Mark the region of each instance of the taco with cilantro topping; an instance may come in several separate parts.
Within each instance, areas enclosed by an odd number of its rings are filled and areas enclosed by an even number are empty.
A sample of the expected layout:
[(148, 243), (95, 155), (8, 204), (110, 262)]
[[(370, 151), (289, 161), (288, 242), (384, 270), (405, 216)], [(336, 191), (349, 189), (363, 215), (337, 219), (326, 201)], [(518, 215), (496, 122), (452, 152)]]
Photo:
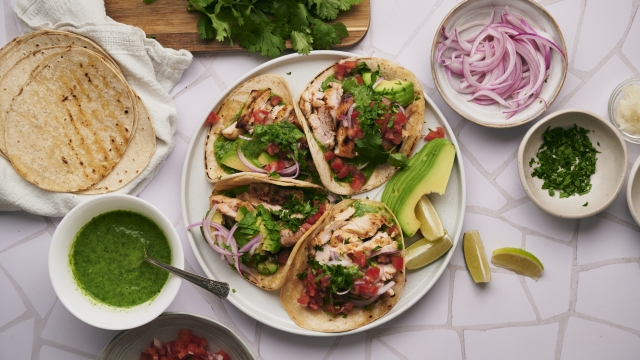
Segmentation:
[(210, 125), (205, 144), (205, 163), (207, 180), (214, 183), (224, 177), (236, 173), (246, 173), (267, 174), (274, 178), (292, 178), (308, 181), (315, 179), (320, 183), (313, 163), (301, 123), (294, 109), (292, 95), (285, 79), (276, 75), (268, 74), (255, 77), (238, 86), (226, 97), (219, 107), (213, 110), (205, 123)]
[(370, 200), (343, 200), (333, 208), (300, 244), (286, 277), (280, 296), (282, 304), (291, 318), (301, 327), (319, 332), (343, 332), (361, 327), (383, 316), (397, 303), (405, 284), (404, 247), (402, 232), (396, 218), (383, 203)]
[(264, 174), (253, 174), (243, 173), (230, 176), (216, 183), (212, 194), (209, 199), (210, 207), (201, 225), (203, 236), (212, 250), (220, 254), (222, 259), (248, 281), (266, 290), (279, 289), (282, 285), (296, 247), (332, 207), (326, 193), (320, 186), (291, 179), (273, 179)]
[(352, 58), (342, 60), (320, 73), (305, 89), (298, 100), (299, 116), (304, 119), (305, 130), (313, 158), (323, 184), (328, 190), (337, 194), (348, 195), (366, 192), (381, 185), (389, 179), (398, 168), (405, 166), (420, 137), (424, 121), (425, 103), (421, 86), (414, 74), (394, 63), (380, 58)]

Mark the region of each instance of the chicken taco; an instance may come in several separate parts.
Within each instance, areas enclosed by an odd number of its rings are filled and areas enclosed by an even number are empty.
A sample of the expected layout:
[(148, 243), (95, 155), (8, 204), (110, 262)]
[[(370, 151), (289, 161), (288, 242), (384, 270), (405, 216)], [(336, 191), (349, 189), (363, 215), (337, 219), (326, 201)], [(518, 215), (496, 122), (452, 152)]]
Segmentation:
[(409, 71), (392, 62), (377, 58), (344, 59), (325, 70), (306, 86), (298, 102), (301, 118), (305, 119), (305, 130), (313, 158), (322, 182), (328, 190), (337, 194), (347, 195), (365, 192), (381, 185), (391, 177), (398, 167), (404, 167), (420, 136), (424, 121), (425, 102), (423, 96), (423, 91), (417, 78)]
[(306, 329), (323, 332), (342, 332), (358, 328), (379, 318), (389, 311), (397, 302), (404, 288), (405, 278), (403, 236), (397, 221), (389, 209), (381, 202), (360, 199), (343, 201), (336, 205), (299, 246), (288, 272), (280, 297), (284, 308), (296, 324)]
[(309, 181), (315, 179), (319, 183), (301, 123), (294, 109), (292, 94), (284, 78), (276, 75), (267, 74), (250, 79), (233, 90), (224, 100), (221, 105), (208, 116), (207, 123), (211, 124), (205, 143), (205, 162), (207, 179), (214, 183), (225, 176), (241, 172), (268, 174), (272, 177), (292, 178)]
[(209, 198), (210, 208), (202, 224), (203, 235), (211, 248), (246, 280), (266, 290), (275, 290), (281, 287), (295, 251), (296, 244), (306, 236), (332, 206), (325, 192), (320, 186), (291, 179), (273, 179), (264, 174), (248, 174), (244, 173), (230, 176), (216, 183), (213, 193)]

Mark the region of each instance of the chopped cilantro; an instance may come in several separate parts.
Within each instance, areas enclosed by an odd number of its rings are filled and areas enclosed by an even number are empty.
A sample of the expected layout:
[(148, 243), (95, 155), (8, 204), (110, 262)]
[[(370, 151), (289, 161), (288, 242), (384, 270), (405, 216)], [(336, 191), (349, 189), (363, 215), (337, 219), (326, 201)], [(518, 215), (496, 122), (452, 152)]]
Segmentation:
[(229, 140), (222, 136), (218, 136), (215, 141), (213, 146), (214, 148), (214, 156), (218, 164), (226, 173), (231, 174), (240, 172), (236, 170), (221, 163), (222, 158), (230, 151), (235, 151), (236, 148), (234, 140)]
[[(278, 225), (274, 221), (270, 212), (263, 205), (258, 205), (256, 208), (257, 214), (261, 221), (260, 228), (263, 233), (263, 237), (261, 241), (263, 250), (276, 254), (280, 250), (281, 246), (280, 230)], [(264, 232), (266, 231), (266, 237), (264, 233)]]
[[(156, 39), (157, 38), (153, 35), (147, 35), (146, 38), (152, 39)], [(151, 0), (152, 2), (156, 0)]]
[(372, 250), (372, 252), (374, 252), (382, 248), (382, 247), (378, 245), (379, 246), (374, 247)]
[(232, 288), (232, 293), (236, 293), (236, 289), (234, 288)]
[(324, 92), (327, 88), (331, 87), (329, 85), (330, 82), (342, 83), (341, 82), (335, 79), (333, 74), (332, 74), (326, 78), (322, 83), (320, 89)]
[(574, 126), (566, 129), (560, 127), (552, 128), (548, 127), (543, 134), (543, 143), (536, 154), (538, 166), (533, 168), (532, 176), (543, 180), (542, 189), (548, 189), (549, 195), (554, 197), (556, 189), (560, 191), (560, 198), (570, 197), (576, 194), (583, 195), (589, 192), (592, 187), (590, 180), (596, 169), (596, 154), (600, 153), (593, 146), (587, 135), (589, 130), (578, 126), (574, 124)]
[(286, 75), (291, 75), (291, 72), (287, 72)]
[(354, 214), (351, 216), (355, 218), (360, 217), (368, 213), (376, 213), (379, 211), (379, 207), (363, 203), (360, 201), (354, 201), (351, 205), (355, 210)]
[(323, 247), (319, 245), (315, 245), (314, 248), (317, 252), (321, 252), (323, 251)]
[(586, 202), (586, 203), (581, 206), (585, 207), (588, 206), (588, 202)]
[[(353, 285), (356, 279), (362, 277), (357, 266), (329, 265), (325, 264), (321, 265), (319, 262), (312, 258), (308, 258), (308, 262), (314, 271), (322, 270), (322, 272), (331, 276), (330, 284), (331, 292), (335, 293), (344, 291), (350, 289)], [(321, 280), (319, 276), (316, 280), (317, 281)]]

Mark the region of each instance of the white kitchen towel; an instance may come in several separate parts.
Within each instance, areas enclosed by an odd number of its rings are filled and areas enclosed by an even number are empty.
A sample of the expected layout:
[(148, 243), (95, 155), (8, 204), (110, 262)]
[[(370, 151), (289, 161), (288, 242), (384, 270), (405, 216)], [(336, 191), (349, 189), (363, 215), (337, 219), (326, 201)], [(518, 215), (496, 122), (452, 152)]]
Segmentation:
[[(178, 51), (162, 47), (157, 41), (147, 38), (142, 29), (116, 22), (106, 15), (104, 0), (19, 0), (14, 7), (15, 12), (26, 28), (35, 30), (50, 29), (73, 32), (88, 37), (103, 47), (118, 64), (130, 86), (136, 91), (146, 106), (154, 123), (157, 143), (155, 152), (147, 168), (134, 180), (116, 192), (133, 195), (138, 195), (157, 173), (174, 147), (174, 136), (177, 120), (177, 111), (169, 92), (182, 75), (183, 71), (189, 66), (193, 58), (192, 54), (185, 50)], [(7, 160), (0, 157), (0, 211), (24, 210), (31, 213), (46, 216), (58, 217), (66, 215), (78, 203), (99, 195), (80, 195), (68, 193), (56, 193), (43, 190), (28, 182), (18, 175)]]

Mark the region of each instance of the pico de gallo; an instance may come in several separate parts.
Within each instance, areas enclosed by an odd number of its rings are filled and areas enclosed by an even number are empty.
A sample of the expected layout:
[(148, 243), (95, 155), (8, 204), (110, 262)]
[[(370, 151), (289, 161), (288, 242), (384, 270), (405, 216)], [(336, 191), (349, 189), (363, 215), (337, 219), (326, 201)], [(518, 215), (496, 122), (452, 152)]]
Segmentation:
[(206, 349), (208, 342), (204, 337), (199, 337), (195, 335), (188, 329), (180, 329), (179, 333), (176, 340), (169, 341), (163, 344), (160, 340), (154, 338), (150, 346), (141, 353), (140, 360), (228, 360), (232, 359), (224, 350), (220, 350), (214, 353), (209, 353)]
[(396, 283), (396, 274), (404, 272), (403, 240), (400, 230), (392, 218), (380, 207), (359, 201), (354, 201), (350, 206), (336, 216), (312, 241), (307, 263), (308, 267), (296, 275), (303, 285), (303, 289), (297, 300), (299, 304), (312, 310), (318, 310), (337, 316), (347, 316), (356, 307), (368, 308), (378, 300), (396, 296), (393, 287)]
[[(248, 99), (235, 117), (233, 122), (221, 131), (214, 143), (214, 155), (217, 162), (225, 172), (231, 174), (241, 172), (266, 173), (273, 177), (284, 177), (312, 181), (317, 178), (317, 173), (309, 152), (308, 144), (296, 116), (293, 106), (284, 102), (282, 97), (267, 89), (252, 90)], [(213, 111), (207, 118), (206, 124), (216, 124), (220, 118)]]
[(384, 79), (379, 70), (370, 68), (364, 61), (352, 59), (338, 62), (334, 65), (333, 73), (320, 84), (312, 85), (301, 94), (300, 107), (310, 126), (319, 148), (323, 151), (324, 159), (330, 166), (334, 180), (339, 182), (348, 183), (354, 191), (359, 190), (369, 178), (378, 165), (387, 163), (395, 167), (404, 167), (407, 163), (407, 157), (399, 151), (408, 134), (407, 123), (415, 110), (412, 105), (416, 99), (412, 82), (393, 79)]

